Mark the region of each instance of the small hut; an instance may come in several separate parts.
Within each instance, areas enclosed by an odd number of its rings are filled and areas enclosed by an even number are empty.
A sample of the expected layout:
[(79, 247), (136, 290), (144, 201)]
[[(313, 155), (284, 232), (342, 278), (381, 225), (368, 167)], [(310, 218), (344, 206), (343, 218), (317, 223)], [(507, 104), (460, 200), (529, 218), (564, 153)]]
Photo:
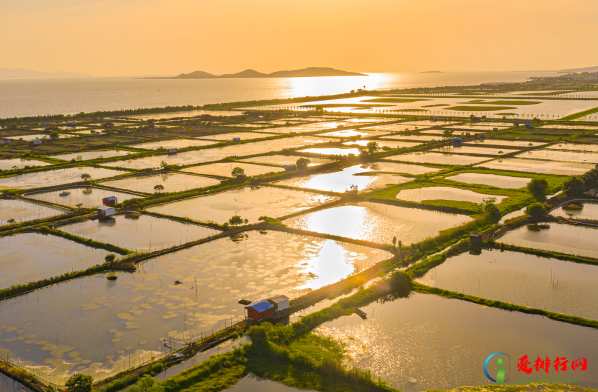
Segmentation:
[(247, 317), (254, 320), (262, 320), (272, 315), (274, 311), (274, 305), (265, 300), (261, 301), (255, 302), (249, 305), (245, 306), (246, 314)]
[(102, 199), (103, 204), (107, 206), (111, 206), (117, 204), (117, 197), (115, 196), (109, 196), (107, 197)]
[(113, 207), (105, 206), (101, 206), (97, 208), (98, 217), (103, 218), (104, 218), (115, 215), (115, 208)]

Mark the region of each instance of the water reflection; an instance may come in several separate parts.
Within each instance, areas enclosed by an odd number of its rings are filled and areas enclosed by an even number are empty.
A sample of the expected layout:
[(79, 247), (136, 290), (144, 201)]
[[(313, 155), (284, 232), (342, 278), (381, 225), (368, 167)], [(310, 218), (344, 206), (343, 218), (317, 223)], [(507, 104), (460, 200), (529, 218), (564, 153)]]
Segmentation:
[[(363, 309), (369, 317), (365, 321), (355, 315), (344, 317), (323, 325), (320, 333), (333, 336), (347, 344), (347, 349), (358, 367), (366, 369), (398, 389), (408, 392), (416, 392), (431, 389), (451, 389), (462, 386), (487, 385), (489, 381), (483, 371), (484, 360), (492, 353), (501, 352), (509, 354), (511, 358), (510, 368), (511, 374), (517, 374), (517, 359), (527, 355), (533, 360), (539, 356), (545, 358), (567, 357), (571, 360), (583, 357), (588, 359), (588, 370), (575, 372), (569, 375), (579, 381), (576, 385), (593, 388), (598, 387), (598, 381), (595, 376), (598, 362), (596, 330), (554, 321), (542, 317), (484, 307), (453, 299), (446, 299), (432, 295), (414, 294), (411, 298), (373, 304)], [(514, 384), (514, 378), (506, 384)], [(529, 375), (541, 377), (540, 373)]]
[(503, 188), (513, 188), (515, 189), (525, 187), (531, 180), (531, 178), (525, 177), (514, 177), (490, 174), (476, 173), (461, 173), (453, 176), (446, 177), (446, 179), (471, 184), (481, 184)]
[(568, 254), (598, 258), (598, 244), (596, 240), (598, 229), (591, 227), (577, 226), (565, 224), (550, 223), (539, 225), (532, 225), (524, 226), (509, 232), (499, 238), (498, 242), (525, 247), (553, 251)]
[(0, 199), (0, 225), (4, 225), (8, 223), (7, 221), (12, 219), (16, 222), (23, 222), (32, 220), (45, 218), (62, 214), (64, 211), (46, 206), (17, 199)]
[(80, 188), (72, 188), (68, 189), (69, 194), (66, 196), (59, 195), (64, 192), (64, 188), (55, 191), (31, 194), (25, 196), (33, 199), (42, 200), (58, 204), (66, 205), (74, 207), (80, 204), (85, 208), (97, 207), (103, 204), (103, 198), (110, 196), (116, 196), (119, 204), (128, 199), (140, 197), (132, 194), (91, 187)]
[(293, 297), (336, 281), (391, 257), (387, 251), (319, 238), (269, 231), (264, 233), (250, 232), (234, 239), (224, 238), (144, 262), (137, 273), (115, 272), (116, 280), (110, 281), (102, 274), (70, 281), (0, 302), (0, 333), (3, 340), (0, 352), (4, 355), (11, 353), (26, 366), (49, 372), (51, 376), (62, 380), (75, 371), (82, 371), (99, 379), (127, 368), (130, 359), (133, 364), (160, 354), (162, 338), (180, 342), (205, 334), (243, 318), (243, 307), (237, 303), (240, 298), (255, 300), (281, 294)]
[(197, 188), (201, 188), (220, 184), (220, 180), (206, 177), (196, 176), (177, 173), (164, 173), (162, 174), (155, 174), (139, 176), (135, 176), (102, 183), (107, 186), (145, 193), (156, 193), (155, 186), (162, 185), (164, 189), (160, 191), (166, 193), (179, 192)]
[(595, 299), (598, 295), (598, 266), (582, 264), (508, 251), (485, 250), (479, 255), (466, 253), (447, 259), (444, 263), (430, 271), (418, 281), (424, 284), (486, 298), (592, 319), (598, 319), (598, 309), (595, 305)]
[(411, 181), (411, 178), (403, 177), (398, 175), (386, 174), (361, 175), (360, 173), (366, 173), (374, 171), (367, 166), (355, 165), (344, 169), (338, 172), (312, 175), (307, 177), (299, 177), (281, 181), (276, 184), (280, 185), (341, 193), (349, 190), (352, 185), (357, 186), (359, 191), (362, 191), (383, 188), (390, 184), (398, 184)]
[(367, 241), (390, 244), (394, 235), (405, 245), (418, 242), (437, 235), (439, 231), (464, 224), (472, 219), (467, 216), (432, 211), (366, 202), (325, 209), (285, 220), (284, 223), (290, 227)]
[(567, 218), (577, 219), (598, 220), (598, 203), (594, 202), (584, 202), (582, 203), (572, 203), (559, 208), (551, 212), (552, 215), (555, 216)]
[(556, 162), (539, 160), (516, 158), (505, 158), (486, 162), (475, 166), (481, 166), (487, 168), (501, 170), (510, 170), (543, 174), (566, 175), (580, 175), (594, 168), (595, 164), (566, 162)]
[(405, 189), (400, 191), (396, 196), (397, 199), (421, 203), (421, 202), (429, 200), (449, 200), (469, 202), (479, 204), (485, 199), (490, 198), (496, 198), (496, 204), (498, 204), (508, 196), (491, 195), (479, 193), (468, 190), (458, 188), (446, 187), (422, 187), (424, 188)]

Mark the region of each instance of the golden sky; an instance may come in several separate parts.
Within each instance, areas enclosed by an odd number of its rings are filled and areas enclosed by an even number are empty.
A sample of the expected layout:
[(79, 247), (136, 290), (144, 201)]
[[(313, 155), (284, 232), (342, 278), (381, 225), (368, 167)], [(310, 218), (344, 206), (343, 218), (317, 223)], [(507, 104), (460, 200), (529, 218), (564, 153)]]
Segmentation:
[(29, 69), (54, 72), (58, 70), (89, 73), (98, 76), (129, 75), (167, 75), (200, 70), (215, 73), (234, 72), (249, 68), (265, 72), (314, 66), (328, 66), (351, 71), (374, 72), (416, 72), (430, 70), (459, 71), (543, 70), (593, 66), (598, 66), (598, 53), (593, 46), (598, 33), (598, 0), (0, 0), (0, 67)]

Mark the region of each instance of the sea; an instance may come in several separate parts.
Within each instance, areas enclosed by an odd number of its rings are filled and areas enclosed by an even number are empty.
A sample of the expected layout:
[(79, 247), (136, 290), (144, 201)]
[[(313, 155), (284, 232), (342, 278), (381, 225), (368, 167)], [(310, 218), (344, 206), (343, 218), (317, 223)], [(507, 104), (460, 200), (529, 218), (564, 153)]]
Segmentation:
[(361, 88), (369, 90), (383, 90), (420, 87), (455, 86), (477, 85), (483, 83), (523, 82), (531, 77), (556, 76), (557, 72), (451, 72), (446, 73), (370, 73), (365, 76), (249, 79), (148, 79), (131, 77), (101, 78), (0, 80), (0, 118), (63, 114), (128, 109), (189, 105), (200, 105), (216, 103), (328, 95), (344, 93)]

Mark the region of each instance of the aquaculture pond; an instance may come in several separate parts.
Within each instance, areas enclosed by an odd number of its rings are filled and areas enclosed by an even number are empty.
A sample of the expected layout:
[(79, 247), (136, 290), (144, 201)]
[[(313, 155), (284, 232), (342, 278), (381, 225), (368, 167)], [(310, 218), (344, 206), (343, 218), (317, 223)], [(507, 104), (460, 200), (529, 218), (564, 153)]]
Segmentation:
[(566, 175), (580, 175), (594, 168), (595, 164), (579, 163), (555, 162), (549, 161), (514, 158), (506, 158), (502, 159), (494, 160), (477, 165), (487, 168), (501, 170), (511, 170), (515, 171), (536, 173), (543, 174)]
[(152, 168), (159, 167), (163, 161), (170, 165), (189, 165), (220, 160), (232, 156), (246, 156), (262, 154), (285, 149), (297, 148), (309, 145), (328, 142), (330, 139), (306, 136), (277, 139), (236, 144), (231, 145), (184, 152), (172, 155), (161, 155), (122, 161), (110, 162), (103, 164), (106, 166), (122, 167), (135, 169)]
[(430, 141), (440, 141), (443, 139), (442, 136), (429, 135), (409, 134), (411, 135), (403, 134), (392, 134), (394, 135), (384, 136), (380, 139), (403, 140), (409, 140), (429, 142)]
[[(0, 237), (0, 278), (0, 290), (11, 286), (30, 282), (61, 275), (68, 272), (83, 270), (91, 266), (104, 263), (104, 258), (108, 253), (107, 251), (86, 246), (52, 235), (44, 235), (36, 233), (23, 233), (12, 236)], [(0, 343), (0, 352), (2, 346)]]
[(219, 231), (209, 228), (180, 222), (165, 218), (160, 218), (144, 214), (134, 213), (116, 215), (107, 220), (92, 220), (61, 226), (57, 229), (82, 237), (119, 246), (123, 248), (135, 251), (153, 251), (178, 245), (219, 234)]
[(413, 180), (399, 175), (379, 173), (370, 175), (366, 173), (374, 171), (366, 166), (356, 165), (344, 169), (340, 171), (331, 173), (316, 174), (305, 177), (297, 177), (277, 182), (277, 184), (292, 187), (334, 192), (341, 193), (351, 190), (351, 186), (356, 186), (359, 191), (371, 190), (387, 187), (385, 186), (403, 183)]
[(463, 189), (450, 187), (423, 187), (421, 188), (405, 189), (398, 192), (395, 198), (402, 200), (420, 203), (429, 200), (446, 200), (470, 202), (478, 204), (482, 203), (484, 199), (492, 198), (496, 198), (496, 204), (499, 204), (506, 196), (501, 196), (489, 194), (485, 194)]
[(527, 151), (517, 155), (517, 158), (537, 159), (557, 161), (579, 162), (598, 163), (598, 153), (587, 152), (554, 150), (545, 149), (541, 150), (537, 150)]
[(245, 175), (250, 176), (262, 175), (263, 174), (284, 171), (284, 169), (280, 167), (269, 166), (253, 164), (249, 164), (236, 162), (223, 162), (186, 168), (184, 171), (199, 174), (220, 176), (223, 177), (232, 177), (232, 172), (234, 168), (239, 168), (243, 169)]
[(565, 150), (583, 152), (591, 152), (598, 153), (598, 145), (596, 144), (569, 143), (560, 143), (554, 144), (545, 148), (548, 150)]
[(23, 222), (55, 216), (65, 213), (65, 211), (47, 206), (19, 199), (0, 199), (0, 225), (8, 224), (11, 219), (15, 221), (15, 223)]
[(458, 226), (471, 221), (470, 217), (463, 215), (451, 214), (434, 211), (367, 202), (362, 202), (351, 205), (345, 205), (316, 211), (284, 220), (284, 224), (293, 228), (384, 244), (391, 244), (394, 236), (405, 245), (422, 241), (428, 238), (437, 236), (440, 231)]
[[(112, 375), (138, 363), (160, 354), (163, 348), (163, 339), (168, 339), (168, 346), (181, 347), (181, 343), (244, 319), (244, 307), (238, 303), (239, 299), (257, 300), (283, 294), (292, 297), (333, 282), (391, 257), (389, 253), (382, 250), (313, 237), (270, 231), (259, 232), (253, 231), (236, 236), (223, 238), (145, 261), (136, 273), (112, 272), (73, 280), (18, 297), (0, 302), (0, 332), (4, 336), (0, 351), (9, 352), (27, 367), (33, 367), (63, 381), (75, 371), (82, 371), (99, 379)], [(107, 280), (107, 276), (114, 276), (116, 280)]]
[(455, 154), (449, 154), (434, 152), (424, 152), (410, 153), (385, 157), (388, 159), (399, 161), (419, 163), (424, 163), (446, 165), (469, 165), (481, 162), (490, 159), (490, 157), (478, 157)]
[[(298, 155), (267, 155), (265, 156), (261, 156), (250, 158), (246, 158), (242, 160), (246, 162), (269, 164), (275, 165), (282, 166), (289, 164), (296, 164), (296, 161), (301, 158), (306, 158)], [(318, 166), (324, 164), (335, 162), (335, 160), (326, 158), (312, 157), (307, 157), (310, 161), (309, 166)]]
[(492, 139), (484, 138), (482, 139), (478, 139), (470, 141), (466, 141), (466, 143), (472, 143), (476, 145), (499, 145), (509, 147), (534, 147), (542, 145), (547, 143), (541, 142), (530, 141), (522, 140), (512, 140)]
[(524, 247), (551, 251), (587, 257), (598, 258), (598, 243), (596, 239), (598, 235), (598, 229), (592, 227), (553, 223), (547, 223), (545, 224), (531, 225), (523, 226), (519, 228), (508, 232), (497, 240), (502, 243)]
[(461, 173), (453, 176), (446, 177), (446, 179), (464, 183), (475, 184), (480, 184), (503, 188), (511, 188), (515, 189), (525, 187), (531, 180), (531, 178), (525, 177), (517, 177), (479, 173)]
[(387, 172), (402, 173), (414, 175), (418, 175), (423, 174), (436, 172), (441, 169), (414, 164), (400, 163), (397, 162), (379, 161), (362, 164), (362, 167), (369, 168), (373, 171), (378, 172)]
[(363, 147), (367, 147), (368, 143), (375, 142), (378, 146), (378, 148), (382, 149), (385, 147), (392, 149), (414, 147), (422, 144), (417, 142), (402, 141), (380, 140), (370, 140), (366, 139), (364, 140), (359, 140), (344, 142), (343, 145), (351, 146), (355, 146), (355, 145)]
[(598, 294), (598, 266), (583, 264), (509, 251), (483, 250), (481, 254), (464, 253), (447, 259), (444, 263), (430, 271), (417, 281), (423, 284), (485, 298), (591, 319), (598, 320), (598, 309), (595, 305), (595, 299)]
[(216, 141), (211, 141), (195, 139), (170, 139), (172, 140), (167, 140), (152, 142), (145, 143), (132, 145), (130, 147), (138, 148), (143, 149), (156, 149), (163, 148), (167, 149), (192, 147), (203, 146), (211, 145), (217, 143)]
[(235, 138), (240, 138), (241, 141), (247, 140), (260, 139), (274, 136), (278, 136), (274, 133), (258, 132), (232, 132), (230, 133), (222, 133), (218, 134), (197, 136), (196, 138), (221, 142), (227, 141), (231, 141)]
[(292, 133), (301, 133), (310, 132), (321, 131), (329, 129), (334, 129), (340, 126), (346, 125), (342, 122), (334, 121), (330, 121), (328, 122), (315, 122), (304, 124), (299, 125), (282, 127), (270, 128), (265, 129), (266, 132), (270, 132), (279, 134)]
[(365, 138), (375, 136), (381, 136), (388, 135), (390, 132), (383, 132), (375, 130), (359, 129), (344, 129), (346, 130), (341, 130), (320, 134), (321, 136), (336, 137), (340, 138), (357, 137), (361, 137)]
[(73, 159), (80, 160), (90, 160), (100, 158), (107, 158), (121, 156), (125, 156), (133, 153), (131, 151), (117, 150), (99, 150), (97, 151), (92, 151), (80, 152), (65, 154), (56, 155), (50, 156), (50, 158), (61, 159), (61, 160), (70, 161)]
[(591, 202), (578, 202), (570, 203), (564, 206), (558, 208), (550, 213), (554, 216), (558, 216), (567, 218), (589, 220), (598, 220), (598, 203), (589, 201)]
[[(407, 298), (377, 303), (362, 308), (367, 314), (367, 320), (363, 320), (356, 315), (346, 316), (324, 324), (317, 332), (323, 335), (332, 336), (345, 343), (355, 365), (371, 372), (396, 388), (406, 392), (417, 392), (427, 390), (447, 390), (462, 386), (489, 385), (489, 381), (484, 372), (484, 364), (487, 358), (494, 353), (507, 353), (511, 361), (506, 361), (507, 385), (518, 385), (517, 380), (550, 378), (575, 379), (577, 386), (598, 388), (598, 381), (595, 376), (598, 371), (598, 343), (595, 330), (522, 313), (481, 306), (463, 301), (416, 293)], [(551, 367), (548, 374), (534, 370), (531, 374), (516, 371), (519, 359), (527, 355), (532, 366), (537, 358), (549, 358), (552, 363), (558, 357), (566, 357), (569, 361), (567, 371), (556, 371)], [(587, 370), (570, 370), (571, 363), (580, 358), (587, 358)], [(490, 364), (489, 371), (497, 372)]]
[(360, 150), (357, 148), (310, 148), (308, 149), (300, 150), (296, 152), (305, 153), (336, 156), (347, 156), (352, 154), (356, 156), (360, 154)]
[(504, 148), (483, 147), (471, 146), (446, 146), (444, 147), (438, 148), (431, 151), (436, 151), (445, 153), (466, 154), (488, 155), (492, 155), (492, 156), (504, 154), (514, 153), (519, 150)]
[[(77, 187), (75, 188), (62, 189), (47, 192), (27, 194), (25, 196), (32, 199), (41, 200), (53, 203), (75, 207), (80, 204), (84, 208), (88, 208), (97, 207), (103, 205), (103, 199), (110, 196), (114, 196), (117, 197), (117, 203), (121, 203), (126, 200), (133, 198), (138, 198), (143, 196), (92, 187)], [(66, 191), (68, 195), (60, 196)]]
[(60, 169), (30, 173), (9, 177), (0, 178), (0, 189), (12, 188), (25, 189), (63, 185), (83, 181), (81, 177), (84, 174), (89, 174), (93, 180), (124, 174), (127, 172), (103, 168), (87, 167), (71, 167), (73, 168)]
[[(163, 193), (179, 192), (197, 188), (207, 187), (220, 184), (220, 180), (207, 177), (177, 173), (163, 173), (159, 174), (155, 174), (135, 176), (100, 183), (103, 185), (137, 192), (152, 193), (158, 192)], [(160, 184), (164, 189), (160, 190), (154, 188)]]
[(232, 216), (237, 215), (244, 219), (248, 219), (250, 223), (256, 223), (261, 216), (267, 216), (273, 218), (277, 218), (318, 206), (339, 199), (336, 197), (317, 194), (310, 192), (272, 187), (261, 187), (253, 189), (249, 186), (230, 190), (220, 193), (207, 196), (183, 200), (154, 207), (147, 210), (163, 214), (189, 218), (200, 221), (222, 223), (227, 222)]
[(27, 166), (34, 167), (43, 166), (47, 166), (51, 164), (42, 161), (22, 159), (18, 158), (13, 159), (4, 159), (0, 160), (0, 170), (6, 170), (21, 169)]
[(125, 116), (128, 118), (133, 119), (146, 120), (150, 119), (157, 120), (169, 119), (178, 118), (182, 118), (197, 117), (203, 115), (232, 117), (230, 116), (242, 116), (243, 113), (238, 111), (223, 111), (201, 110), (194, 110), (192, 111), (179, 111), (163, 113), (152, 114), (142, 115), (137, 115)]

